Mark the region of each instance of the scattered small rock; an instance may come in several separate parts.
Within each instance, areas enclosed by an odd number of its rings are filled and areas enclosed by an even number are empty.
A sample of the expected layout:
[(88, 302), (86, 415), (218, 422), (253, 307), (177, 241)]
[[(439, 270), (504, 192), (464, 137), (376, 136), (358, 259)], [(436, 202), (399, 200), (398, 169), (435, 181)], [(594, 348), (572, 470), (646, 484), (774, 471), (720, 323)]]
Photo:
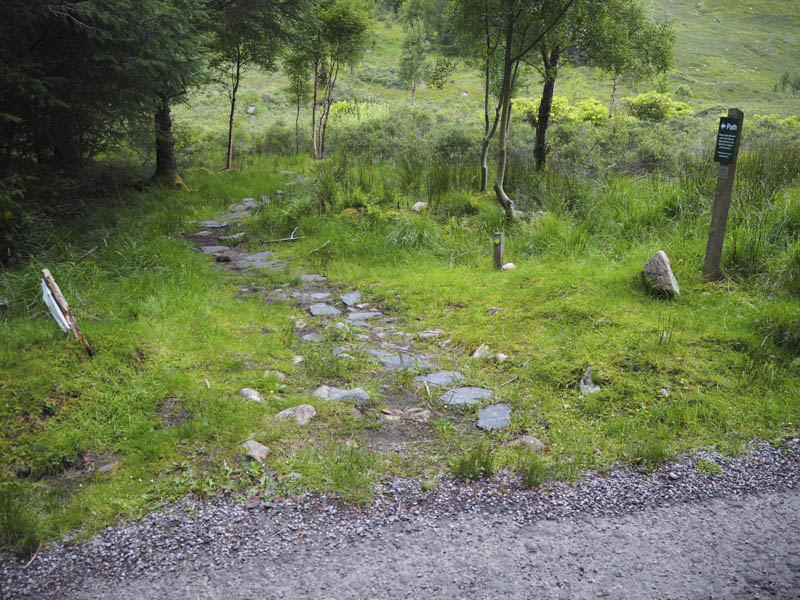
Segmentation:
[(547, 450), (547, 445), (536, 437), (529, 435), (524, 435), (515, 438), (508, 442), (508, 446), (520, 446), (532, 448), (537, 452), (542, 452)]
[(341, 295), (340, 298), (346, 306), (353, 306), (362, 301), (362, 296), (359, 291), (355, 291), (347, 294)]
[(480, 409), (478, 414), (479, 418), (477, 426), (482, 429), (489, 430), (501, 429), (507, 427), (511, 422), (511, 415), (509, 405), (504, 403), (499, 403)]
[(294, 322), (293, 326), (295, 330), (300, 330), (304, 329), (307, 325), (307, 323), (302, 319), (296, 319)]
[(412, 210), (418, 213), (420, 213), (427, 207), (427, 203), (426, 202), (418, 201), (412, 206)]
[(665, 388), (662, 387), (659, 391), (659, 394), (663, 397), (669, 397), (669, 391)]
[(499, 312), (500, 308), (498, 307), (493, 307), (487, 310), (487, 315), (490, 316), (496, 315)]
[(421, 358), (412, 355), (400, 354), (391, 354), (380, 359), (380, 362), (383, 367), (392, 370), (402, 370), (406, 369), (421, 370), (432, 370), (438, 367), (435, 364)]
[(601, 388), (592, 381), (591, 375), (593, 370), (592, 367), (587, 367), (579, 383), (580, 394), (587, 395), (597, 393), (601, 391)]
[(287, 420), (294, 419), (299, 425), (303, 426), (309, 423), (312, 418), (316, 416), (317, 413), (315, 408), (311, 405), (307, 404), (304, 404), (286, 409), (276, 414), (274, 419), (283, 420)]
[(665, 252), (660, 250), (649, 259), (642, 269), (642, 279), (645, 286), (651, 292), (669, 297), (680, 295), (679, 287), (677, 282), (671, 269), (669, 259)]
[(304, 283), (310, 283), (326, 281), (327, 278), (321, 275), (317, 274), (303, 274), (299, 276)]
[(258, 391), (251, 388), (244, 388), (240, 390), (239, 395), (251, 401), (256, 402), (264, 402), (263, 398)]
[(237, 241), (243, 239), (247, 234), (247, 232), (241, 232), (227, 236), (223, 236), (219, 238), (220, 240), (229, 241)]
[(515, 269), (516, 267), (514, 263), (509, 262), (503, 265), (502, 264), (501, 270), (506, 271)]
[(120, 463), (120, 461), (113, 461), (100, 465), (97, 469), (97, 473), (103, 474), (111, 471), (117, 467)]
[(230, 206), (233, 212), (242, 212), (255, 207), (256, 206), (256, 202), (254, 198), (245, 198), (238, 204)]
[(312, 395), (328, 401), (351, 401), (361, 405), (369, 402), (370, 398), (369, 394), (359, 387), (350, 390), (346, 390), (328, 386), (322, 385), (314, 391)]
[(677, 473), (673, 472), (669, 472), (669, 474), (668, 476), (670, 480), (674, 481), (679, 479), (679, 475)]
[(323, 300), (328, 298), (332, 295), (328, 292), (314, 292), (308, 294), (311, 298), (319, 300)]
[(304, 360), (304, 356), (296, 355), (292, 357), (292, 361), (293, 365), (297, 366), (301, 364)]
[(506, 361), (509, 358), (508, 355), (501, 353), (497, 353), (494, 358), (498, 361), (496, 362), (502, 363)]
[(246, 110), (247, 115), (251, 116), (255, 116), (256, 107), (256, 103), (253, 103), (248, 106)]
[(319, 343), (323, 341), (320, 335), (314, 332), (302, 335), (302, 341), (309, 343)]
[(281, 371), (277, 370), (269, 369), (264, 372), (263, 377), (273, 377), (280, 381), (286, 381), (287, 375)]
[(341, 314), (340, 310), (334, 307), (324, 303), (316, 303), (309, 306), (309, 311), (312, 316), (335, 316)]
[(206, 229), (214, 229), (225, 228), (229, 226), (229, 223), (225, 223), (217, 221), (212, 220), (208, 221), (201, 221), (197, 224)]
[(464, 387), (460, 388), (456, 388), (447, 392), (440, 397), (440, 401), (445, 404), (451, 406), (473, 405), (479, 403), (479, 400), (491, 398), (493, 394), (492, 390), (478, 387)]
[(269, 449), (255, 440), (251, 439), (242, 444), (241, 447), (247, 451), (245, 456), (250, 459), (262, 463), (265, 461), (269, 453)]
[(471, 358), (475, 359), (479, 359), (485, 357), (489, 352), (489, 346), (485, 344), (482, 344), (475, 350), (471, 356)]

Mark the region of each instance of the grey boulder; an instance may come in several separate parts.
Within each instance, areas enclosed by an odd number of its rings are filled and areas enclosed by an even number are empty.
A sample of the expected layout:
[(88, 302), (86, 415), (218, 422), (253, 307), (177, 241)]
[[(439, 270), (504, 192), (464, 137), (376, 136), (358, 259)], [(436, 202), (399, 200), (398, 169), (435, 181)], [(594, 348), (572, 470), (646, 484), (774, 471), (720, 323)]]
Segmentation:
[(656, 294), (671, 297), (679, 295), (680, 291), (677, 281), (672, 272), (669, 259), (665, 252), (660, 250), (649, 259), (642, 269), (642, 279), (645, 286), (648, 290)]

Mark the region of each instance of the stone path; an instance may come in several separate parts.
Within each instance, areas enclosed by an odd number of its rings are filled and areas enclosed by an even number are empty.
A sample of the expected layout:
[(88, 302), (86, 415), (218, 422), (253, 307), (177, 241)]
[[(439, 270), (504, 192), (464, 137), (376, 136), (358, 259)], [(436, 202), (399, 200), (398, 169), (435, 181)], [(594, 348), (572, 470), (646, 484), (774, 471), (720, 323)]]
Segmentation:
[[(378, 369), (369, 382), (318, 381), (313, 397), (327, 401), (349, 401), (363, 412), (373, 411), (385, 425), (376, 437), (374, 447), (379, 450), (400, 451), (407, 443), (423, 440), (433, 435), (432, 430), (425, 431), (423, 425), (430, 419), (432, 407), (484, 406), (477, 417), (465, 416), (457, 411), (450, 411), (453, 419), (472, 419), (481, 430), (494, 430), (510, 426), (512, 416), (508, 404), (491, 404), (495, 391), (471, 385), (457, 368), (457, 363), (468, 360), (470, 355), (458, 356), (448, 350), (452, 340), (439, 341), (446, 333), (441, 329), (426, 330), (414, 335), (403, 330), (404, 318), (390, 313), (378, 306), (362, 290), (340, 289), (321, 274), (298, 273), (300, 286), (271, 289), (241, 289), (240, 295), (262, 294), (268, 302), (292, 302), (307, 314), (293, 322), (300, 354), (325, 351), (323, 342), (334, 337), (326, 333), (333, 328), (348, 340), (332, 350), (329, 360), (344, 361), (359, 359), (372, 361)], [(264, 250), (250, 254), (242, 250), (247, 234), (244, 219), (259, 203), (252, 197), (231, 206), (231, 213), (200, 222), (205, 230), (185, 236), (222, 267), (242, 271), (267, 268), (275, 270), (288, 268), (287, 262), (278, 258), (281, 249)], [(398, 391), (397, 378), (407, 371), (414, 375), (412, 384)], [(381, 391), (374, 399), (356, 384), (378, 386)]]

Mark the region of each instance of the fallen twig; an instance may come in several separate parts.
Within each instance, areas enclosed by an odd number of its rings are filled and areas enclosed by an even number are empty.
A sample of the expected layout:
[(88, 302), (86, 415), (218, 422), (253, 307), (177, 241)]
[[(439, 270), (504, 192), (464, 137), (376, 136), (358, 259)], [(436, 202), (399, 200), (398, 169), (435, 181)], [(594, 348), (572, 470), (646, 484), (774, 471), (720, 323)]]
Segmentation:
[(100, 246), (95, 246), (83, 254), (75, 263), (76, 265), (83, 261), (86, 258), (100, 248), (98, 247)]
[[(509, 384), (519, 379), (519, 375), (515, 376), (509, 380), (499, 385), (498, 388)], [(530, 361), (530, 359), (529, 359), (520, 367), (519, 371), (521, 372), (527, 365)]]
[(312, 254), (320, 250), (330, 244), (331, 240), (329, 238), (327, 241), (317, 248), (314, 249), (309, 252), (308, 255)]
[(43, 544), (43, 540), (41, 540), (39, 545), (36, 551), (29, 561), (25, 564), (25, 568), (29, 567), (34, 561), (38, 555), (41, 549)]
[(296, 237), (295, 234), (299, 227), (298, 225), (292, 232), (288, 238), (284, 238), (273, 240), (267, 240), (262, 243), (268, 243), (289, 242), (303, 239), (307, 236), (302, 236)]

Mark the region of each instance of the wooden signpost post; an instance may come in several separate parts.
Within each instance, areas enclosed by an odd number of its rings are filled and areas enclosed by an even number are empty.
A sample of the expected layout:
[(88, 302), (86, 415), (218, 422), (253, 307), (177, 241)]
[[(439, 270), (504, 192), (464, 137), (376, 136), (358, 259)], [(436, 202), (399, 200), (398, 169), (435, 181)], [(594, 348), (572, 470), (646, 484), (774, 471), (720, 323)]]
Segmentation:
[(703, 275), (706, 280), (716, 279), (719, 275), (719, 270), (726, 227), (734, 181), (735, 172), (743, 124), (743, 111), (732, 107), (728, 112), (728, 116), (720, 118), (715, 150), (714, 161), (719, 163), (717, 171), (718, 181), (712, 213), (712, 217), (703, 270)]
[(497, 232), (493, 234), (494, 265), (495, 269), (499, 269), (503, 266), (504, 250), (504, 232)]

